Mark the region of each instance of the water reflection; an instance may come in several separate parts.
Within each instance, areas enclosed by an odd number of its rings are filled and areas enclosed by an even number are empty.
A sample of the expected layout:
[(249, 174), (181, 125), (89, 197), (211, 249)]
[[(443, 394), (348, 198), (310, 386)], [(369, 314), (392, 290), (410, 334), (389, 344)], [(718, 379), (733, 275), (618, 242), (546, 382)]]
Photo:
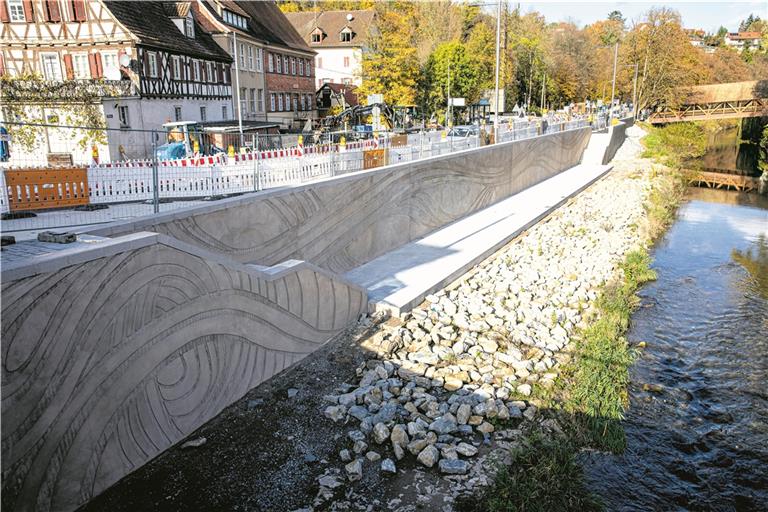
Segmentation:
[(750, 277), (747, 281), (752, 288), (765, 299), (768, 299), (768, 237), (761, 235), (753, 242), (753, 246), (745, 251), (734, 249), (731, 255), (732, 259), (738, 263), (748, 272)]
[(631, 342), (647, 341), (647, 347), (631, 370), (630, 405), (624, 424), (627, 436), (627, 450), (621, 457), (589, 452), (582, 457), (589, 485), (602, 496), (608, 510), (767, 510), (768, 498), (768, 344), (768, 298), (765, 294), (768, 259), (768, 207), (735, 192), (694, 190), (693, 198), (681, 208), (679, 218), (654, 251), (658, 280), (641, 290), (642, 306), (634, 315), (628, 337)]

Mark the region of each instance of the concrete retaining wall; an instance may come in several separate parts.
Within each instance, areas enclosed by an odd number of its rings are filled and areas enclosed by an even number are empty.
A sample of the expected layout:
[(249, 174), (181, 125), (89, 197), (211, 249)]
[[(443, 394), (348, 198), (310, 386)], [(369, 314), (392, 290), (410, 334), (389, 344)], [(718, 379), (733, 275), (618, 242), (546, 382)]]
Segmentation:
[(68, 249), (18, 265), (5, 265), (2, 277), (2, 419), (3, 509), (19, 511), (70, 511), (195, 430), (256, 385), (309, 354), (367, 310), (366, 291), (307, 263), (290, 261), (269, 270), (242, 265), (155, 233), (139, 233), (92, 244), (93, 248)]
[(112, 236), (139, 231), (155, 231), (230, 257), (238, 261), (272, 265), (288, 259), (305, 260), (337, 273), (346, 272), (386, 252), (425, 235), (449, 223), (488, 206), (579, 163), (590, 136), (590, 129), (585, 128), (529, 139), (499, 144), (348, 175), (306, 185), (266, 191), (221, 201), (214, 204), (91, 230), (92, 235)]
[(634, 124), (634, 117), (629, 117), (620, 120), (620, 122), (609, 129), (610, 133), (610, 138), (603, 157), (602, 164), (605, 165), (609, 163), (614, 157), (616, 153), (623, 143), (626, 138), (626, 129)]

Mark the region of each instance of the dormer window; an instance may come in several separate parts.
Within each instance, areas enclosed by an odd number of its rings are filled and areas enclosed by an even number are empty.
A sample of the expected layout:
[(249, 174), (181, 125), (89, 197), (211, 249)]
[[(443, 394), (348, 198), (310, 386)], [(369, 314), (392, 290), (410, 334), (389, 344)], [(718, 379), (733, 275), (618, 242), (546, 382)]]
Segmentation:
[(323, 33), (321, 29), (320, 28), (316, 28), (311, 34), (311, 43), (317, 44), (321, 43), (323, 37)]
[(184, 25), (184, 30), (185, 36), (189, 38), (193, 38), (195, 37), (194, 28), (194, 23), (191, 17), (187, 16), (189, 17), (185, 18)]
[(340, 41), (343, 42), (351, 42), (353, 34), (352, 30), (349, 27), (345, 27), (340, 33)]
[(243, 29), (247, 29), (247, 21), (245, 17), (239, 15), (227, 10), (222, 10), (222, 17), (227, 24)]

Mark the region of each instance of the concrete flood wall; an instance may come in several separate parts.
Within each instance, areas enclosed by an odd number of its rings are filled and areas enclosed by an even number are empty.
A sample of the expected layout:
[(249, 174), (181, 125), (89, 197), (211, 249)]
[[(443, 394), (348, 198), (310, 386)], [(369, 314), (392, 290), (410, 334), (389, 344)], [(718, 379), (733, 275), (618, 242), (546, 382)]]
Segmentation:
[(610, 138), (606, 147), (602, 162), (603, 165), (610, 163), (626, 138), (626, 130), (634, 124), (634, 117), (622, 118), (619, 123), (610, 127)]
[(194, 431), (256, 385), (309, 354), (367, 310), (366, 291), (308, 263), (291, 261), (267, 270), (240, 264), (155, 233), (139, 233), (94, 244), (93, 248), (64, 250), (38, 263), (4, 266), (2, 278), (2, 421), (3, 509), (19, 511), (70, 511)]
[(90, 247), (67, 249), (15, 265), (2, 265), (2, 416), (3, 506), (11, 510), (72, 510), (180, 440), (259, 383), (306, 356), (367, 311), (367, 292), (337, 275), (578, 164), (591, 135), (587, 128), (500, 144), (291, 187), (223, 200), (214, 204), (91, 230), (89, 234), (109, 236)]
[(346, 272), (386, 252), (423, 236), (449, 223), (497, 202), (579, 163), (590, 136), (590, 129), (584, 128), (529, 139), (504, 143), (348, 175), (310, 184), (266, 191), (160, 216), (115, 224), (90, 231), (101, 236), (113, 236), (138, 231), (152, 231), (164, 234), (242, 262), (272, 265), (288, 259), (306, 260), (336, 273)]

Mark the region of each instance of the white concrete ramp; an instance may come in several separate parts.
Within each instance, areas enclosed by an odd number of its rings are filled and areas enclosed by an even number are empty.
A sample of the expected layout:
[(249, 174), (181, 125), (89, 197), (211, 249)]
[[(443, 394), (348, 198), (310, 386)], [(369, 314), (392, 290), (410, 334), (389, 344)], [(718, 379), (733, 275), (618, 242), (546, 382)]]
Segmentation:
[(573, 196), (611, 170), (611, 165), (580, 164), (485, 209), (457, 221), (423, 238), (404, 245), (346, 273), (345, 278), (367, 289), (370, 311), (390, 311), (394, 316), (409, 310), (420, 303), (426, 295), (442, 288), (500, 248), (510, 240), (540, 220)]

